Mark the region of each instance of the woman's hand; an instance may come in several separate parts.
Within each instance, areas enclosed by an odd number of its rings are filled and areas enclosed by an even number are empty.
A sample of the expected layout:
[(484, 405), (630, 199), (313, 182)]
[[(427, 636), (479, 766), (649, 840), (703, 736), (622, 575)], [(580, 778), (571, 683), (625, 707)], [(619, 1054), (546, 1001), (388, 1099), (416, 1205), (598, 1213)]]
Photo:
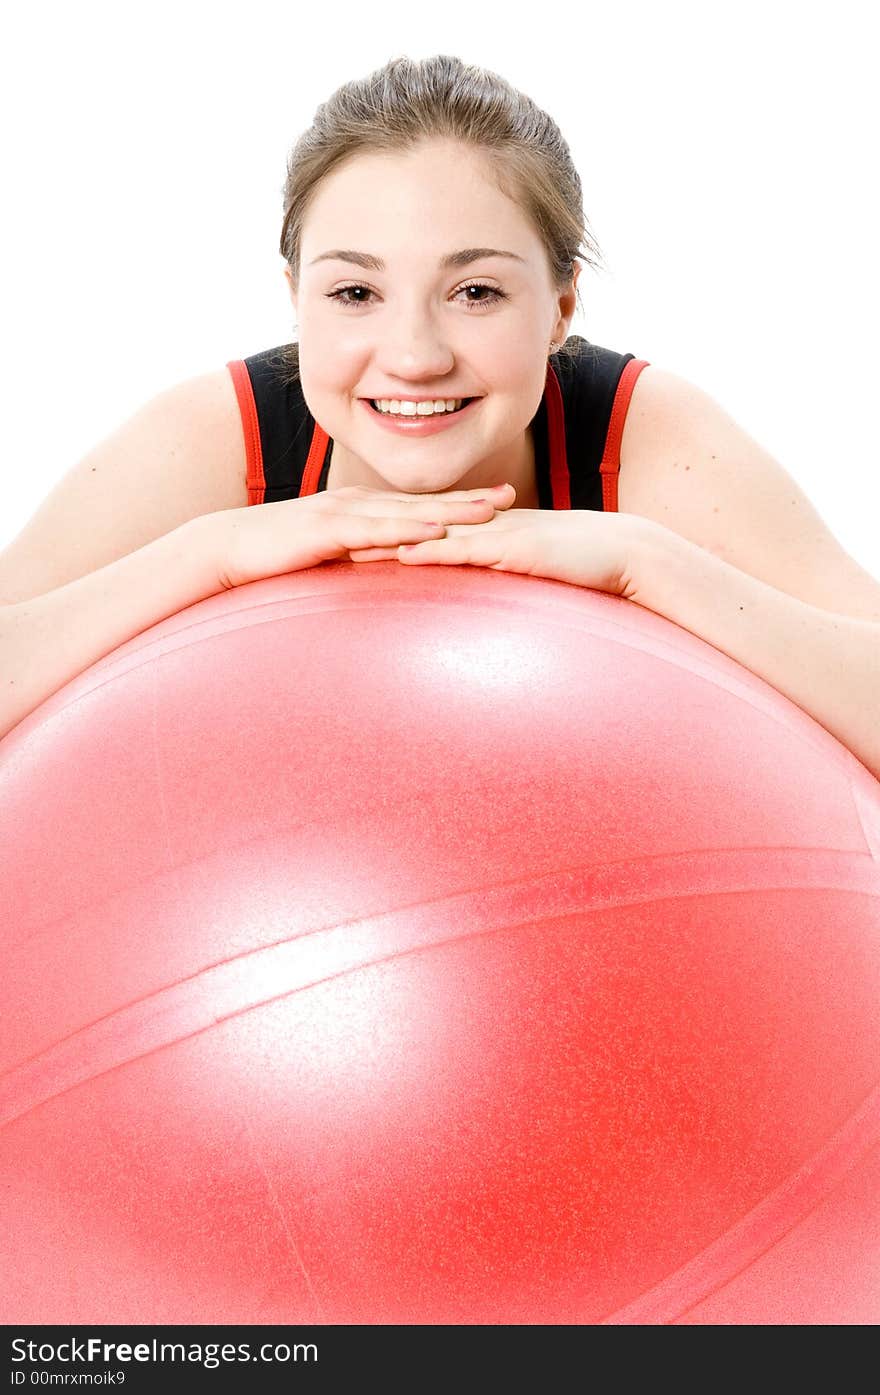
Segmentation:
[(447, 524), (473, 525), (491, 521), (499, 510), (508, 509), (516, 497), (513, 486), (506, 484), (496, 487), (420, 495), (379, 491), (359, 486), (350, 486), (294, 499), (216, 513), (220, 535), (218, 566), (221, 585), (226, 589), (279, 574), (305, 569), (331, 559), (363, 561), (397, 558), (399, 545), (441, 537)]
[(643, 543), (643, 525), (651, 527), (650, 521), (633, 515), (582, 510), (553, 511), (508, 509), (481, 523), (448, 525), (444, 537), (398, 548), (398, 560), (407, 564), (474, 565), (554, 579), (631, 598), (633, 561)]

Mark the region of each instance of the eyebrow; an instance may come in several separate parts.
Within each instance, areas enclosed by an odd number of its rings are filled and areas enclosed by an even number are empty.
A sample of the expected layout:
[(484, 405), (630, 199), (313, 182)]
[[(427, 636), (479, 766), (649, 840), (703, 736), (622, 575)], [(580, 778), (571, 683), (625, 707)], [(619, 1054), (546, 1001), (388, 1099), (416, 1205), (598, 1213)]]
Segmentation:
[[(512, 252), (489, 248), (467, 248), (448, 254), (441, 258), (438, 265), (441, 270), (464, 267), (475, 261), (495, 257), (510, 258), (526, 265), (526, 259)], [(345, 249), (335, 249), (324, 253), (314, 259), (309, 265), (328, 259), (333, 259), (351, 262), (365, 269), (385, 271), (385, 263), (379, 258), (371, 254)]]

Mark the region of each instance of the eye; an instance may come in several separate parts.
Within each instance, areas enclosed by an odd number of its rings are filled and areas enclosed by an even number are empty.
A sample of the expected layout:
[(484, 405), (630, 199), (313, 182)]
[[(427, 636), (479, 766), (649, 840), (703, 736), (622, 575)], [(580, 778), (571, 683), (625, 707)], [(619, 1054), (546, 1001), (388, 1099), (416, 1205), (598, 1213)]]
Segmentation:
[(333, 300), (337, 300), (342, 304), (351, 308), (355, 308), (366, 303), (366, 300), (353, 300), (349, 298), (356, 292), (363, 291), (368, 295), (373, 293), (367, 287), (360, 285), (353, 285), (340, 288), (335, 291), (328, 294), (326, 298)]
[(460, 291), (476, 290), (481, 291), (485, 291), (489, 293), (487, 299), (477, 301), (469, 299), (466, 303), (470, 306), (481, 307), (484, 305), (491, 305), (507, 298), (507, 294), (496, 288), (485, 283), (473, 282), (459, 288)]
[[(337, 301), (348, 308), (358, 308), (368, 303), (367, 297), (375, 294), (370, 288), (360, 283), (339, 288), (325, 297)], [(472, 282), (458, 288), (456, 295), (473, 290), (488, 292), (486, 299), (466, 299), (465, 303), (469, 309), (479, 310), (509, 298), (506, 293), (486, 283)], [(351, 299), (355, 292), (364, 292), (364, 299)]]

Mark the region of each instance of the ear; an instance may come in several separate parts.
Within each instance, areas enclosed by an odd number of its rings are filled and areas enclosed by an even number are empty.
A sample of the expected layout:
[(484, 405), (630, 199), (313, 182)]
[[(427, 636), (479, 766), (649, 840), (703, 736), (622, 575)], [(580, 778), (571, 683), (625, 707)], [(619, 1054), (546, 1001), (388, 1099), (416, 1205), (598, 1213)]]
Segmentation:
[(572, 283), (559, 297), (558, 306), (559, 317), (552, 334), (553, 341), (562, 344), (566, 341), (577, 306), (576, 291), (577, 282), (581, 269), (581, 263), (576, 260), (573, 264)]

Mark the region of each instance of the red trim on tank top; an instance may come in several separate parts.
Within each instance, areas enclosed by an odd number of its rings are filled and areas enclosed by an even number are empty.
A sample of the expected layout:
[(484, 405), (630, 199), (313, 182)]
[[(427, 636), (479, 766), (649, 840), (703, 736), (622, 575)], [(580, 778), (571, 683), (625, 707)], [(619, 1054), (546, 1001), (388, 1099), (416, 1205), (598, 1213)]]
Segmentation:
[(618, 511), (618, 480), (620, 464), (620, 447), (629, 404), (636, 380), (643, 369), (651, 365), (646, 361), (633, 359), (626, 364), (618, 384), (612, 409), (600, 470), (602, 478), (603, 511)]
[(313, 494), (317, 491), (324, 462), (330, 439), (328, 435), (316, 422), (314, 428), (310, 449), (304, 469), (300, 491), (300, 497)]
[(545, 396), (547, 411), (549, 455), (549, 469), (552, 506), (554, 510), (571, 510), (570, 477), (567, 459), (565, 432), (564, 406), (560, 384), (552, 365), (548, 362), (545, 386)]
[(263, 503), (266, 487), (261, 446), (258, 414), (251, 381), (244, 361), (230, 361), (226, 365), (231, 374), (238, 402), (245, 440), (247, 464), (248, 505)]

